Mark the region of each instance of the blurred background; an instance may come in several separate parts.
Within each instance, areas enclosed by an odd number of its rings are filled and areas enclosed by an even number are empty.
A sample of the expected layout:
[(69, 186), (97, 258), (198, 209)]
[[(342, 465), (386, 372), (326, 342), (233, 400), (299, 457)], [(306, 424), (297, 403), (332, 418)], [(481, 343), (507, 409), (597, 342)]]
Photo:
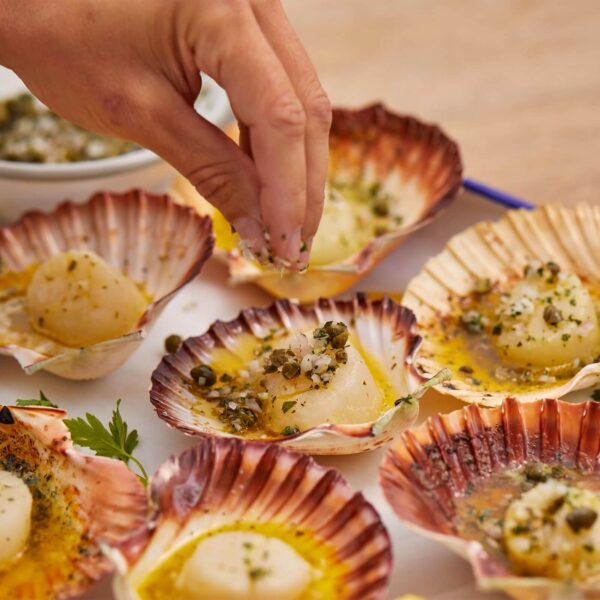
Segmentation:
[(412, 113), (441, 125), (461, 146), (467, 175), (536, 202), (598, 202), (600, 141), (600, 2), (593, 0), (407, 0), (283, 0), (289, 17), (304, 43), (334, 104), (358, 105), (380, 99), (395, 110)]

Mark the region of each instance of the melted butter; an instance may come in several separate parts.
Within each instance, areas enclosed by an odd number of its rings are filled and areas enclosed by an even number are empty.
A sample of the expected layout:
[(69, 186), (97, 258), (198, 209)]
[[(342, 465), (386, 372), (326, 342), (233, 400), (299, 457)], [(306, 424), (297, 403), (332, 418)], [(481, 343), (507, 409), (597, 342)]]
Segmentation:
[[(581, 364), (577, 365), (570, 364), (547, 369), (547, 374), (552, 376), (555, 380), (547, 381), (536, 379), (540, 375), (544, 375), (543, 371), (533, 372), (533, 378), (498, 378), (496, 369), (509, 368), (516, 368), (500, 356), (495, 347), (488, 331), (478, 334), (468, 333), (460, 323), (460, 315), (470, 310), (475, 310), (488, 319), (492, 324), (498, 322), (494, 312), (500, 304), (500, 291), (494, 289), (491, 293), (479, 295), (474, 294), (465, 298), (452, 298), (452, 309), (449, 315), (441, 317), (422, 326), (427, 342), (420, 353), (420, 357), (431, 359), (452, 370), (454, 379), (465, 382), (472, 389), (479, 389), (486, 392), (508, 392), (517, 393), (550, 388), (566, 382), (570, 379), (585, 365), (595, 361), (600, 354), (599, 347), (595, 356), (581, 357)], [(600, 286), (584, 280), (584, 285), (590, 294), (596, 307), (596, 311), (600, 316)], [(473, 372), (464, 373), (460, 367), (468, 367)], [(474, 380), (480, 383), (475, 385)]]
[(0, 269), (0, 302), (19, 295), (24, 295), (38, 267), (38, 264), (32, 264), (23, 271), (15, 272), (11, 271), (3, 272)]
[(337, 559), (334, 548), (318, 540), (309, 532), (297, 529), (278, 523), (257, 523), (237, 522), (205, 533), (182, 545), (164, 559), (160, 565), (145, 578), (136, 591), (142, 600), (176, 600), (181, 597), (175, 584), (183, 566), (192, 555), (199, 543), (208, 537), (231, 531), (241, 531), (254, 532), (270, 537), (275, 537), (288, 544), (305, 560), (311, 565), (314, 575), (311, 583), (302, 596), (302, 600), (335, 600), (343, 596), (345, 591), (343, 582), (344, 576), (350, 571), (349, 567)]
[(359, 339), (355, 335), (351, 334), (349, 338), (350, 343), (356, 348), (367, 366), (378, 388), (383, 392), (382, 409), (381, 413), (386, 411), (394, 406), (394, 402), (398, 399), (399, 393), (393, 385), (381, 362), (361, 344)]

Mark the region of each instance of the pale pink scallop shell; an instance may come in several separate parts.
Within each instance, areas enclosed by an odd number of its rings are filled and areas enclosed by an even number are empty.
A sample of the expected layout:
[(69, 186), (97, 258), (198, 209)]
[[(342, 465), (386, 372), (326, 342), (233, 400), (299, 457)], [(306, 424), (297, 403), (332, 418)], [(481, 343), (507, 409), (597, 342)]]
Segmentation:
[[(216, 321), (206, 333), (198, 337), (189, 338), (175, 354), (165, 356), (152, 375), (151, 401), (159, 417), (169, 424), (189, 435), (227, 437), (233, 435), (215, 427), (208, 419), (192, 412), (192, 402), (196, 399), (189, 390), (191, 368), (200, 363), (210, 364), (211, 353), (217, 348), (226, 348), (235, 353), (237, 338), (248, 333), (258, 338), (266, 337), (272, 327), (283, 328), (289, 332), (305, 330), (331, 320), (342, 320), (356, 333), (362, 344), (382, 365), (403, 397), (418, 391), (425, 380), (419, 376), (413, 363), (421, 339), (414, 334), (414, 317), (411, 312), (387, 298), (372, 301), (364, 294), (356, 294), (352, 300), (336, 300), (322, 299), (312, 304), (302, 305), (286, 300), (279, 300), (266, 308), (254, 308), (243, 310), (237, 318), (229, 322)], [(390, 441), (399, 431), (413, 423), (419, 413), (416, 400), (388, 411), (375, 421), (361, 424), (324, 424), (292, 436), (261, 439), (265, 442), (278, 442), (290, 448), (315, 454), (347, 454), (360, 452), (378, 447)]]
[(556, 580), (519, 576), (510, 571), (508, 564), (489, 554), (479, 542), (457, 536), (453, 522), (455, 515), (455, 498), (464, 495), (472, 482), (484, 480), (495, 472), (533, 461), (577, 467), (584, 473), (600, 473), (600, 403), (590, 402), (574, 404), (554, 399), (525, 402), (509, 397), (499, 407), (487, 409), (473, 404), (446, 415), (441, 414), (431, 417), (422, 425), (404, 432), (401, 437), (389, 450), (380, 468), (380, 481), (385, 497), (403, 523), (423, 535), (443, 544), (470, 562), (479, 586), (485, 589), (500, 589), (519, 599), (528, 600), (575, 597), (600, 598), (599, 584), (577, 588)]
[(121, 366), (137, 348), (151, 326), (174, 295), (201, 272), (202, 267), (211, 254), (214, 241), (210, 220), (170, 200), (168, 196), (156, 196), (140, 190), (132, 190), (123, 194), (104, 192), (96, 194), (85, 204), (63, 203), (51, 213), (29, 212), (15, 224), (0, 228), (0, 262), (8, 271), (19, 271), (34, 263), (41, 262), (62, 251), (71, 250), (91, 250), (136, 281), (143, 284), (154, 300), (140, 319), (135, 330), (127, 335), (79, 349), (73, 349), (55, 356), (47, 356), (31, 348), (8, 346), (0, 347), (0, 353), (14, 357), (29, 375), (43, 369), (68, 379), (92, 379), (104, 376)]
[[(368, 179), (370, 183), (390, 184), (385, 190), (404, 208), (405, 220), (401, 227), (374, 239), (354, 255), (338, 263), (311, 267), (303, 274), (261, 267), (258, 263), (247, 259), (237, 249), (227, 252), (217, 248), (216, 254), (228, 263), (232, 282), (255, 282), (277, 298), (292, 298), (305, 302), (336, 295), (351, 287), (363, 278), (408, 236), (428, 223), (455, 198), (462, 184), (462, 163), (457, 145), (436, 126), (423, 123), (414, 117), (395, 114), (380, 104), (374, 104), (361, 109), (334, 109), (330, 140), (330, 177), (351, 181)], [(174, 187), (174, 196), (183, 202), (194, 206), (204, 214), (210, 214), (215, 210), (182, 180)], [(412, 185), (419, 191), (410, 198)]]
[(177, 456), (173, 456), (158, 469), (151, 481), (151, 500), (156, 512), (144, 531), (136, 531), (127, 542), (115, 544), (109, 554), (118, 569), (114, 589), (117, 600), (137, 600), (136, 587), (152, 569), (156, 567), (169, 551), (203, 533), (241, 521), (249, 523), (280, 523), (309, 534), (333, 548), (337, 559), (348, 565), (348, 573), (344, 576), (345, 594), (338, 600), (376, 600), (384, 598), (391, 570), (392, 551), (388, 534), (376, 511), (359, 492), (354, 492), (336, 470), (318, 465), (311, 458), (275, 445), (267, 445), (233, 439), (208, 438)]
[[(148, 514), (148, 502), (145, 490), (138, 478), (123, 462), (108, 458), (84, 455), (73, 448), (69, 431), (62, 420), (68, 415), (64, 410), (50, 408), (5, 406), (0, 409), (0, 458), (4, 469), (11, 437), (18, 445), (16, 460), (26, 460), (31, 447), (35, 449), (36, 456), (32, 456), (32, 462), (38, 462), (42, 456), (41, 468), (51, 471), (54, 481), (59, 480), (61, 490), (75, 488), (77, 501), (72, 503), (73, 523), (82, 522), (82, 535), (99, 547), (95, 553), (85, 554), (73, 565), (73, 571), (68, 581), (57, 581), (53, 591), (55, 599), (73, 598), (81, 594), (102, 576), (112, 571), (113, 566), (100, 551), (100, 544), (117, 544), (130, 536), (131, 532), (145, 526)], [(30, 596), (28, 590), (13, 590), (12, 600), (29, 600)], [(0, 573), (0, 589), (3, 584)]]

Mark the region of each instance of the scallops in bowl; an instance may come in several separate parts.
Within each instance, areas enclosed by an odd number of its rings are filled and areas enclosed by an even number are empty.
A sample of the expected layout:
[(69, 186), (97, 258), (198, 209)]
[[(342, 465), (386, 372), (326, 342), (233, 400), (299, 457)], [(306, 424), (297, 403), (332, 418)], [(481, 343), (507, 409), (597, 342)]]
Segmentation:
[(40, 600), (73, 598), (80, 595), (103, 575), (111, 571), (112, 566), (99, 549), (102, 544), (115, 544), (128, 538), (131, 531), (143, 527), (147, 518), (147, 500), (144, 488), (137, 478), (122, 462), (107, 458), (86, 456), (73, 449), (68, 429), (63, 422), (66, 412), (57, 409), (2, 406), (0, 410), (0, 529), (3, 533), (0, 548), (0, 586), (3, 598), (14, 600)]
[(233, 282), (255, 282), (276, 297), (297, 299), (306, 302), (340, 293), (359, 281), (411, 233), (425, 225), (456, 196), (461, 186), (462, 164), (457, 146), (437, 127), (423, 123), (414, 118), (394, 114), (381, 105), (372, 105), (360, 110), (334, 110), (330, 141), (329, 172), (322, 220), (313, 244), (309, 268), (305, 273), (285, 272), (260, 264), (244, 255), (238, 247), (238, 240), (221, 214), (200, 197), (191, 186), (181, 179), (176, 182), (173, 193), (183, 203), (193, 205), (203, 214), (210, 214), (213, 219), (216, 233), (216, 254), (228, 263)]
[(66, 202), (51, 213), (30, 212), (15, 224), (0, 229), (0, 353), (14, 357), (29, 375), (43, 369), (69, 379), (93, 379), (107, 374), (119, 367), (140, 344), (150, 326), (176, 292), (198, 274), (211, 253), (213, 241), (210, 220), (174, 203), (167, 196), (153, 196), (137, 189), (125, 194), (98, 193), (82, 206)]
[(409, 283), (402, 302), (416, 314), (419, 332), (424, 338), (418, 366), (423, 374), (431, 374), (443, 367), (453, 369), (453, 379), (437, 387), (442, 391), (466, 401), (495, 407), (508, 395), (527, 400), (562, 396), (571, 391), (592, 386), (600, 380), (600, 331), (598, 315), (600, 311), (600, 263), (598, 259), (598, 237), (600, 233), (600, 207), (587, 205), (567, 208), (556, 205), (547, 205), (532, 211), (512, 211), (497, 222), (482, 222), (453, 237), (441, 254), (429, 260), (420, 274)]
[(151, 500), (155, 511), (145, 530), (134, 530), (129, 539), (112, 545), (109, 555), (118, 569), (113, 589), (117, 600), (205, 600), (243, 598), (249, 600), (309, 599), (314, 600), (380, 600), (384, 598), (391, 569), (391, 547), (388, 535), (377, 513), (361, 494), (353, 491), (336, 471), (319, 466), (311, 458), (277, 447), (231, 439), (204, 439), (200, 444), (165, 462), (150, 480)]
[(413, 362), (420, 340), (413, 332), (414, 318), (411, 312), (388, 299), (372, 301), (360, 293), (349, 301), (321, 300), (311, 305), (301, 305), (288, 301), (277, 301), (269, 307), (244, 310), (238, 318), (228, 323), (216, 322), (204, 335), (186, 340), (176, 353), (165, 357), (152, 376), (151, 400), (159, 417), (189, 435), (245, 438), (266, 442), (279, 442), (288, 447), (316, 454), (346, 454), (364, 451), (385, 444), (400, 430), (413, 422), (418, 412), (417, 396), (429, 385), (416, 372)]
[(540, 400), (527, 403), (509, 397), (499, 408), (487, 409), (472, 405), (448, 415), (437, 415), (418, 428), (407, 431), (389, 451), (380, 469), (380, 478), (385, 497), (404, 524), (458, 553), (471, 563), (479, 586), (487, 590), (501, 590), (520, 600), (543, 600), (549, 598), (598, 598), (600, 593), (600, 495), (598, 429), (600, 404), (593, 402), (572, 404), (558, 400)]

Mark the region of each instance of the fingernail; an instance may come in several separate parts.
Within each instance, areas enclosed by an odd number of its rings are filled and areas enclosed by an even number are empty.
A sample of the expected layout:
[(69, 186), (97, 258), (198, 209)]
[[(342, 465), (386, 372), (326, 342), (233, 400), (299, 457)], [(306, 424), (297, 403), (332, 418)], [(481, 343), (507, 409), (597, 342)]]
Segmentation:
[(308, 265), (314, 237), (308, 237), (301, 246), (300, 250), (300, 254), (299, 258), (298, 267), (300, 271), (305, 271), (308, 267)]
[(259, 255), (265, 250), (266, 244), (263, 228), (259, 222), (249, 217), (243, 216), (234, 220), (231, 225), (245, 242), (246, 248), (254, 254)]
[(301, 229), (300, 227), (287, 235), (287, 238), (283, 247), (283, 252), (280, 258), (290, 264), (287, 268), (297, 269), (298, 261), (300, 256), (302, 244), (303, 246)]

